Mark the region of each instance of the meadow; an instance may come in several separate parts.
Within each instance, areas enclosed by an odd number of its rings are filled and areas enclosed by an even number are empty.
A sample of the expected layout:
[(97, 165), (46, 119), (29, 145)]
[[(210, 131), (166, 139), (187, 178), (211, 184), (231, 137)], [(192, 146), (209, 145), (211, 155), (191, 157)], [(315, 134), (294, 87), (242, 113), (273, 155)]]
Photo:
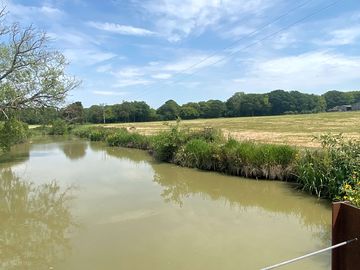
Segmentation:
[[(291, 145), (313, 147), (319, 146), (318, 142), (314, 141), (312, 137), (327, 133), (337, 134), (342, 133), (344, 137), (351, 138), (360, 139), (360, 111), (352, 112), (338, 112), (313, 114), (291, 115), (272, 116), (250, 117), (223, 118), (209, 119), (181, 120), (181, 128), (187, 128), (191, 130), (201, 130), (205, 128), (210, 128), (219, 129), (226, 137), (230, 137), (239, 140), (251, 140), (264, 143), (286, 144)], [(159, 121), (157, 122), (121, 123), (102, 124), (98, 126), (117, 128), (125, 128), (130, 131), (146, 135), (153, 135), (169, 129), (169, 125), (174, 125), (176, 121), (171, 121), (165, 122)]]

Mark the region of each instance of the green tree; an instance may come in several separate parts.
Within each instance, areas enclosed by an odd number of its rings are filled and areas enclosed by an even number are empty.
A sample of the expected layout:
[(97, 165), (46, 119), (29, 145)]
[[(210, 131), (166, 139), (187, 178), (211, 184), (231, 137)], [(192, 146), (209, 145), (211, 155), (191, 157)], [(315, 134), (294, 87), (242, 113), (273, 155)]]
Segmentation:
[(71, 104), (70, 104), (63, 109), (61, 111), (61, 117), (66, 121), (69, 123), (76, 123), (80, 124), (84, 122), (84, 109), (81, 102), (75, 102)]
[(226, 107), (225, 103), (219, 100), (209, 100), (205, 102), (199, 102), (200, 108), (200, 114), (202, 118), (218, 118), (224, 116), (225, 110), (226, 112)]
[(190, 102), (181, 106), (179, 113), (181, 118), (184, 119), (194, 119), (199, 118), (200, 114), (200, 107), (198, 103)]
[(235, 94), (226, 101), (226, 116), (234, 117), (239, 116), (240, 116), (241, 104), (241, 102), (246, 93), (243, 92), (236, 92)]
[(330, 109), (336, 106), (345, 105), (353, 103), (354, 100), (352, 100), (350, 95), (346, 95), (346, 93), (334, 90), (324, 93), (323, 96), (325, 98), (327, 106), (327, 109)]
[(103, 110), (101, 106), (97, 105), (92, 105), (91, 107), (86, 110), (86, 119), (91, 123), (102, 123), (103, 121)]
[(159, 116), (161, 120), (174, 120), (179, 116), (180, 106), (173, 100), (167, 100), (162, 106), (157, 109), (157, 113)]
[(79, 82), (73, 77), (66, 75), (65, 70), (67, 63), (65, 57), (59, 52), (50, 50), (48, 44), (48, 38), (44, 33), (37, 30), (32, 26), (22, 27), (17, 23), (8, 24), (5, 17), (6, 13), (4, 9), (0, 12), (2, 23), (0, 32), (0, 111), (7, 119), (11, 116), (13, 112), (26, 108), (54, 107), (62, 103), (69, 91), (79, 85)]
[(28, 135), (28, 129), (27, 125), (22, 122), (19, 121), (14, 118), (6, 119), (2, 126), (0, 126), (0, 149), (4, 151), (9, 151), (11, 146), (15, 144), (23, 142), (26, 139)]

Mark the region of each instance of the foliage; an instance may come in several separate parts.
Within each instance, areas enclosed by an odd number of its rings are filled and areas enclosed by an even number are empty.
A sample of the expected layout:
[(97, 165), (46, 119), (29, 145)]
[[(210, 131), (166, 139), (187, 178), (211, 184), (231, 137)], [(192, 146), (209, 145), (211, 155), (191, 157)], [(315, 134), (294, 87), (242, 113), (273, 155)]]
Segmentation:
[(131, 133), (129, 132), (125, 129), (120, 129), (114, 133), (109, 135), (106, 139), (107, 144), (110, 146), (119, 146), (133, 148), (144, 149), (148, 149), (149, 147), (150, 142), (149, 138), (143, 135), (141, 135), (137, 133)]
[(49, 133), (51, 135), (64, 135), (68, 133), (69, 131), (69, 126), (66, 121), (65, 121), (61, 119), (56, 119), (52, 124)]
[(7, 119), (12, 113), (26, 108), (55, 107), (63, 102), (68, 92), (78, 86), (79, 82), (72, 77), (66, 75), (65, 70), (67, 63), (65, 57), (57, 51), (51, 51), (48, 46), (48, 39), (45, 34), (33, 28), (33, 26), (22, 27), (17, 23), (8, 23), (4, 8), (0, 13), (0, 19), (2, 23), (0, 27), (0, 111)]
[(111, 132), (113, 130), (109, 129), (100, 127), (80, 126), (79, 127), (75, 127), (71, 132), (73, 134), (79, 137), (88, 139), (92, 141), (102, 141), (106, 140), (107, 137)]
[(173, 160), (175, 154), (182, 144), (183, 145), (187, 140), (187, 136), (185, 132), (180, 129), (178, 124), (171, 127), (169, 131), (162, 132), (152, 138), (151, 146), (154, 152), (155, 157), (161, 161), (165, 161), (169, 162)]
[(219, 164), (219, 160), (220, 146), (215, 143), (210, 143), (203, 139), (192, 139), (189, 141), (177, 151), (174, 160), (175, 163), (183, 166), (190, 167), (194, 167), (205, 170), (216, 170)]
[(345, 140), (342, 135), (333, 135), (327, 134), (319, 137), (322, 146), (322, 150), (306, 150), (304, 155), (299, 159), (298, 166), (298, 182), (302, 185), (303, 189), (315, 194), (319, 197), (323, 197), (333, 199), (341, 199), (347, 192), (343, 185), (349, 185), (356, 190), (356, 187), (359, 180), (360, 170), (360, 142), (353, 140)]
[(67, 122), (73, 124), (80, 124), (84, 122), (84, 110), (81, 102), (75, 102), (71, 104), (70, 104), (64, 108), (60, 111), (62, 119), (63, 119)]
[(298, 150), (292, 147), (285, 145), (259, 144), (249, 141), (239, 142), (231, 139), (223, 146), (222, 160), (223, 164), (222, 166), (224, 171), (230, 174), (246, 176), (246, 177), (272, 179), (289, 180), (293, 179), (294, 165)]
[[(342, 198), (340, 197), (341, 200), (348, 201), (352, 204), (358, 207), (360, 207), (360, 180), (358, 180), (352, 187), (352, 185), (347, 183), (345, 184), (341, 187), (341, 191), (343, 195)], [(359, 179), (358, 175), (354, 175), (355, 178)]]
[(163, 120), (176, 120), (179, 115), (180, 106), (173, 100), (168, 100), (161, 106), (157, 109), (157, 114), (160, 115), (160, 119)]
[(27, 138), (29, 134), (28, 132), (28, 128), (27, 124), (24, 123), (15, 119), (16, 118), (11, 118), (7, 120), (6, 119), (2, 126), (0, 126), (0, 149), (4, 151), (9, 151), (11, 146), (18, 143), (24, 142), (26, 138)]

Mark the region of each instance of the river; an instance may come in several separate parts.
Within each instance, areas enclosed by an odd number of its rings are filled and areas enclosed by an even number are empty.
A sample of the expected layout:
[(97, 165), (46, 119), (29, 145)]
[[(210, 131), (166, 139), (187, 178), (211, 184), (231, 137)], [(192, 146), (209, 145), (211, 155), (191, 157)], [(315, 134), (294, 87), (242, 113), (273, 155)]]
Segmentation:
[[(13, 232), (4, 234), (0, 250), (0, 262), (6, 262), (9, 269), (19, 269), (18, 265), (27, 265), (27, 269), (89, 270), (148, 269), (193, 269), (220, 270), (259, 269), (330, 245), (330, 227), (331, 215), (330, 204), (296, 190), (292, 184), (274, 181), (260, 181), (222, 175), (217, 173), (200, 171), (157, 162), (144, 151), (130, 149), (106, 147), (103, 143), (95, 143), (73, 138), (53, 138), (49, 137), (16, 146), (11, 153), (0, 159), (0, 171), (10, 171), (21, 179), (33, 182), (35, 187), (55, 180), (62, 189), (71, 186), (72, 199), (68, 206), (77, 225), (71, 232), (47, 241), (47, 251), (52, 243), (61, 242), (62, 237), (70, 238), (66, 248), (67, 252), (59, 259), (42, 262), (41, 245), (34, 240), (26, 242), (26, 255), (20, 256), (16, 253), (24, 244), (25, 238), (14, 228), (24, 224), (16, 224), (16, 219), (7, 225), (0, 219), (0, 225)], [(280, 269), (330, 269), (329, 252)], [(20, 213), (15, 203), (8, 214), (9, 218)], [(31, 256), (37, 257), (36, 266), (23, 260), (30, 260)], [(56, 223), (62, 219), (60, 214), (49, 222)], [(12, 251), (6, 249), (5, 241), (12, 243)], [(38, 233), (28, 229), (26, 235)], [(6, 269), (4, 263), (0, 269)]]

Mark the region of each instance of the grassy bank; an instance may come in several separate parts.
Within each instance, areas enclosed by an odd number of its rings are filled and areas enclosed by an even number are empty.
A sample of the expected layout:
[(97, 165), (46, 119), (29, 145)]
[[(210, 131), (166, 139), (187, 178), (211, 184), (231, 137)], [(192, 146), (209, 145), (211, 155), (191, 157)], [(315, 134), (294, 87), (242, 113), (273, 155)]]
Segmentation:
[(96, 141), (104, 141), (110, 146), (118, 146), (136, 148), (147, 150), (158, 160), (177, 164), (181, 166), (189, 167), (258, 179), (280, 180), (297, 182), (301, 188), (317, 196), (334, 200), (349, 200), (356, 205), (360, 205), (360, 145), (357, 141), (344, 139), (342, 136), (324, 135), (318, 138), (322, 148), (314, 149), (300, 149), (287, 145), (265, 144), (252, 141), (225, 140), (221, 133), (215, 130), (209, 129), (190, 131), (175, 125), (166, 131), (150, 136), (146, 136), (128, 131), (124, 128), (107, 128), (91, 126), (81, 126), (73, 129), (72, 133), (80, 137)]

